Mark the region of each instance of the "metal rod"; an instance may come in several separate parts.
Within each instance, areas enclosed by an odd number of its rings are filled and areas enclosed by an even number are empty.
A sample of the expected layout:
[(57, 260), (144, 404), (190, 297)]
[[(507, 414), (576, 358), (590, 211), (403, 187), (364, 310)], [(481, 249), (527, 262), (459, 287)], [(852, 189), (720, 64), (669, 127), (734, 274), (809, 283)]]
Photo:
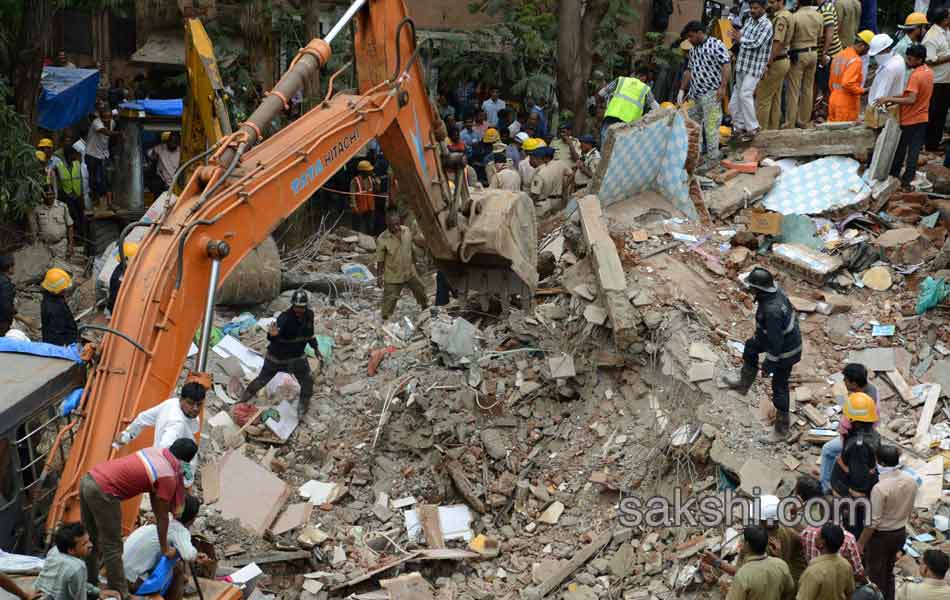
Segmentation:
[(220, 272), (221, 259), (213, 259), (212, 264), (208, 287), (206, 306), (202, 324), (197, 367), (196, 368), (197, 372), (201, 373), (206, 371), (213, 321), (214, 308)]
[(366, 4), (367, 0), (355, 0), (340, 19), (323, 39), (328, 44), (332, 43), (333, 39), (345, 28), (356, 13)]

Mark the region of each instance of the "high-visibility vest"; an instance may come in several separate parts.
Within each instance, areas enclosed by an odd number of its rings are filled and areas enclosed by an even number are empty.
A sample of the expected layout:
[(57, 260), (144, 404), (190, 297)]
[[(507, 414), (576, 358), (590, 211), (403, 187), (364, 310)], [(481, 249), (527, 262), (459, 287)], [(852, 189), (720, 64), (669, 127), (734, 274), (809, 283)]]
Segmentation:
[(615, 117), (626, 123), (637, 121), (643, 114), (646, 100), (649, 89), (648, 85), (636, 78), (630, 77), (620, 77), (616, 88), (605, 112), (605, 117)]
[(354, 212), (361, 214), (373, 211), (375, 207), (375, 199), (373, 193), (373, 179), (370, 177), (370, 188), (366, 190), (363, 189), (363, 185), (362, 178), (358, 176), (355, 179), (357, 188)]
[(841, 52), (836, 55), (831, 64), (831, 78), (835, 81), (831, 84), (831, 88), (840, 90), (842, 87), (840, 81), (848, 67), (855, 62), (862, 59), (858, 56), (851, 56), (845, 52)]
[(78, 161), (74, 161), (70, 172), (63, 161), (57, 161), (56, 167), (62, 191), (66, 194), (70, 196), (78, 197), (82, 196), (82, 185), (81, 166)]

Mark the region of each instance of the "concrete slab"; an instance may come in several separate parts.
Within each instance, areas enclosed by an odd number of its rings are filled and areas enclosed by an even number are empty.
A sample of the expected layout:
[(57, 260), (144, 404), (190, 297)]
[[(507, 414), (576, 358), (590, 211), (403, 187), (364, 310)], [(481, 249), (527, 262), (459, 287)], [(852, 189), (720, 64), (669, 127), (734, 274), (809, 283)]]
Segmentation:
[(873, 153), (867, 174), (872, 180), (884, 181), (888, 178), (890, 169), (900, 138), (901, 131), (899, 123), (894, 117), (888, 117), (885, 125), (875, 143)]
[(691, 383), (712, 380), (715, 374), (715, 364), (708, 362), (699, 362), (690, 365), (688, 376)]
[(274, 535), (280, 535), (302, 526), (306, 525), (309, 521), (313, 510), (313, 505), (308, 502), (292, 504), (288, 506), (272, 526), (271, 531)]
[(756, 136), (753, 145), (760, 150), (762, 155), (773, 159), (809, 156), (824, 156), (868, 154), (874, 147), (877, 135), (874, 130), (861, 126), (841, 130), (831, 129), (804, 129), (763, 131)]
[(895, 349), (889, 347), (885, 348), (870, 348), (858, 351), (853, 351), (848, 355), (847, 362), (854, 362), (862, 364), (866, 367), (868, 371), (893, 371), (897, 370), (896, 357)]
[(783, 469), (779, 466), (761, 461), (755, 458), (751, 458), (745, 462), (739, 472), (740, 484), (739, 490), (750, 495), (773, 494), (781, 483)]
[(224, 519), (238, 519), (245, 528), (260, 536), (270, 527), (290, 495), (290, 487), (262, 466), (250, 460), (238, 451), (231, 451), (220, 461), (221, 477), (220, 475), (221, 488), (220, 499), (217, 505)]
[(693, 342), (690, 346), (689, 354), (691, 358), (706, 362), (716, 363), (719, 359), (719, 355), (707, 344), (697, 342)]

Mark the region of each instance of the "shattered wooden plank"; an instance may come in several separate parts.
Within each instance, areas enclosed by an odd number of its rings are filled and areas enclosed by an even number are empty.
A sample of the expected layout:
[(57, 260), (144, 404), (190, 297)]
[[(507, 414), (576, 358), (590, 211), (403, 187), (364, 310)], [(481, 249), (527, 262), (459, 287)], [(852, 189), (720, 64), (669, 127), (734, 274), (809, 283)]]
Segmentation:
[(481, 558), (479, 554), (469, 551), (453, 549), (429, 549), (410, 553), (397, 559), (386, 561), (376, 566), (356, 577), (334, 586), (330, 591), (335, 591), (358, 584), (367, 580), (378, 574), (396, 566), (415, 560), (460, 560)]
[(884, 371), (884, 376), (887, 380), (894, 388), (903, 401), (913, 404), (914, 400), (914, 395), (909, 386), (900, 372), (895, 370), (896, 371)]
[(201, 470), (201, 477), (204, 504), (214, 504), (220, 497), (220, 467), (218, 462), (212, 462), (202, 465)]
[(483, 514), (487, 512), (486, 507), (476, 494), (472, 485), (468, 480), (464, 470), (461, 464), (454, 460), (450, 460), (445, 463), (445, 467), (451, 478), (456, 488), (472, 509)]
[(633, 342), (638, 339), (637, 330), (638, 321), (635, 311), (626, 298), (626, 276), (619, 258), (616, 247), (604, 224), (599, 198), (593, 195), (589, 195), (579, 200), (578, 204), (582, 231), (592, 257), (595, 274), (618, 346)]
[(919, 451), (925, 451), (929, 446), (929, 429), (935, 412), (941, 389), (940, 385), (934, 384), (928, 390), (928, 394), (917, 426), (913, 444), (914, 448)]
[(432, 504), (422, 504), (416, 509), (420, 524), (428, 547), (436, 549), (446, 548), (439, 516), (438, 507)]
[(525, 600), (539, 600), (558, 587), (570, 575), (589, 560), (605, 546), (609, 543), (613, 536), (612, 531), (607, 531), (596, 538), (588, 545), (583, 548), (538, 586), (527, 589), (524, 593)]
[(792, 157), (815, 156), (850, 155), (869, 153), (874, 147), (877, 135), (874, 130), (861, 126), (841, 130), (817, 129), (774, 130), (759, 132), (753, 143), (754, 147), (762, 150), (761, 154), (774, 159)]
[(381, 580), (380, 585), (389, 592), (389, 596), (391, 600), (435, 600), (431, 587), (427, 581), (417, 571), (409, 574), (404, 575), (391, 579)]

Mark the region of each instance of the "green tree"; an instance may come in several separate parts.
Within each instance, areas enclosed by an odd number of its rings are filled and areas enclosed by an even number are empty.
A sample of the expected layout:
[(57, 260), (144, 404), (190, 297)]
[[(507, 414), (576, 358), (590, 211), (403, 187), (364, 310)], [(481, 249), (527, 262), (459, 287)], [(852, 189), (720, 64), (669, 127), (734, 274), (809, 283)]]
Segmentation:
[(512, 36), (512, 61), (524, 66), (524, 76), (552, 83), (544, 93), (533, 90), (525, 92), (529, 86), (522, 80), (513, 79), (512, 93), (549, 97), (551, 91), (556, 92), (559, 106), (573, 115), (575, 130), (581, 130), (585, 125), (588, 84), (595, 60), (599, 62), (611, 78), (615, 72), (626, 70), (628, 52), (633, 40), (623, 29), (636, 15), (627, 0), (478, 0), (470, 4), (470, 10), (484, 12), (501, 18), (501, 23), (491, 27), (492, 31), (509, 32)]
[[(23, 217), (41, 196), (42, 184), (42, 170), (35, 156), (35, 147), (31, 144), (30, 129), (25, 118), (9, 103), (3, 101), (0, 105), (0, 173), (5, 174), (0, 179), (0, 218), (6, 221)], [(0, 77), (0, 98), (9, 98), (13, 93), (4, 77)]]

